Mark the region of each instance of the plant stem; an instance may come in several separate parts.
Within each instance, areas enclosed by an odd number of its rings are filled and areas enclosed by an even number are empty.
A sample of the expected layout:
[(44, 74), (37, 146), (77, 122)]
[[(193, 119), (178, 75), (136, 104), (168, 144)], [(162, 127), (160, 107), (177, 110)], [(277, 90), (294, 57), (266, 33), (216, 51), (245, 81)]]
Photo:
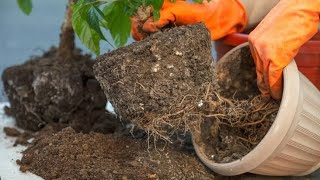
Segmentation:
[(72, 6), (75, 1), (76, 0), (68, 0), (64, 21), (61, 28), (60, 38), (60, 42), (58, 50), (58, 56), (59, 56), (64, 60), (70, 60), (72, 59), (74, 54), (73, 52), (75, 48), (75, 38), (74, 31), (72, 27)]

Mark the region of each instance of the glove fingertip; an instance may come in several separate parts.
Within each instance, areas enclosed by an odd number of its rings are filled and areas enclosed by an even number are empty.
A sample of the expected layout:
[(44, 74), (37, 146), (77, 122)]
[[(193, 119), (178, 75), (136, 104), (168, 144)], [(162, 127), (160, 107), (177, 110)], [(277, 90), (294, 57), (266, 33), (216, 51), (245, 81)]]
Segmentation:
[(143, 31), (150, 33), (153, 33), (159, 31), (159, 30), (155, 24), (156, 23), (150, 22), (146, 22), (143, 26)]

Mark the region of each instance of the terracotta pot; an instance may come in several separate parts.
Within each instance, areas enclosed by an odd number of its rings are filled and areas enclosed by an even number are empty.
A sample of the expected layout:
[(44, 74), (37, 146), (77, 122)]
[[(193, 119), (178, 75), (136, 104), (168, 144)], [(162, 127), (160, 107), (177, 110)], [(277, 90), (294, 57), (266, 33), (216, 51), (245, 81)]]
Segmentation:
[[(294, 58), (297, 64), (299, 71), (303, 73), (320, 91), (320, 32), (318, 32), (315, 36), (301, 47), (299, 52), (295, 58)], [(248, 41), (248, 34), (236, 33), (235, 33), (225, 37), (225, 38), (215, 42), (215, 47), (217, 54), (217, 60), (218, 60), (225, 54), (229, 51), (236, 46), (237, 46)]]
[[(309, 174), (320, 168), (320, 91), (303, 75), (298, 70), (294, 59), (284, 70), (284, 85), (283, 94), (279, 110), (273, 124), (261, 142), (249, 153), (241, 159), (228, 163), (217, 163), (211, 160), (205, 153), (203, 147), (198, 145), (193, 138), (193, 144), (196, 152), (201, 161), (208, 167), (217, 173), (228, 176), (233, 176), (249, 172), (257, 174), (273, 176), (301, 176)], [(237, 57), (241, 51), (250, 51), (248, 43), (245, 43), (228, 52), (221, 60), (223, 62), (228, 58)], [(238, 61), (243, 61), (247, 59), (241, 59)]]

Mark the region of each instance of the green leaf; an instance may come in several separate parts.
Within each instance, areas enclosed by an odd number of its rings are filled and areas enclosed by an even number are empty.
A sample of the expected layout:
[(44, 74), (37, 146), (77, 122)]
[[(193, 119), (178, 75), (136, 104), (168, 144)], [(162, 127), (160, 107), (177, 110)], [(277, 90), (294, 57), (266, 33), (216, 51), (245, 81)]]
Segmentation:
[(19, 6), (20, 9), (27, 15), (29, 15), (32, 11), (32, 6), (33, 8), (32, 3), (32, 1), (30, 0), (17, 0), (17, 2)]
[(204, 1), (202, 0), (192, 0), (197, 3), (202, 3)]
[(90, 25), (87, 21), (87, 16), (86, 18), (87, 13), (90, 8), (90, 6), (86, 6), (83, 4), (85, 0), (80, 0), (75, 4), (73, 6), (73, 10), (72, 25), (76, 33), (80, 40), (83, 44), (97, 55), (101, 54), (100, 53), (100, 43), (101, 37)]
[(98, 33), (101, 39), (106, 40), (106, 39), (101, 30), (100, 25), (99, 23), (101, 19), (102, 19), (104, 15), (103, 14), (99, 8), (93, 5), (89, 7), (88, 10), (86, 10), (85, 14), (82, 15), (82, 18), (85, 18), (90, 27), (91, 28), (97, 32), (95, 33)]
[(157, 21), (160, 17), (160, 10), (162, 6), (164, 1), (162, 0), (149, 0), (147, 3), (147, 5), (149, 5), (153, 6), (154, 9), (152, 13), (153, 13), (154, 19), (154, 21)]
[(127, 4), (125, 1), (115, 1), (111, 3), (104, 7), (103, 12), (105, 16), (104, 20), (108, 23), (103, 23), (105, 29), (109, 30), (110, 33), (117, 47), (124, 46), (127, 41), (130, 35), (131, 27), (130, 15), (126, 12)]
[(146, 5), (151, 5), (155, 8), (153, 9), (157, 9), (160, 10), (162, 6), (164, 1), (162, 0), (149, 0)]

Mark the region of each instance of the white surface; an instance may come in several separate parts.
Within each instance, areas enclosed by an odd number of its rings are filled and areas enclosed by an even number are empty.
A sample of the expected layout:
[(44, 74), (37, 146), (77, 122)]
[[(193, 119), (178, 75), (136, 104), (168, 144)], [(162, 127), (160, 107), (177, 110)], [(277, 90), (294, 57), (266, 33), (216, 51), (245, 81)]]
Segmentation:
[(14, 142), (14, 138), (6, 137), (6, 136), (3, 131), (4, 126), (5, 127), (15, 127), (15, 123), (14, 119), (9, 117), (4, 114), (4, 107), (9, 104), (7, 103), (0, 102), (0, 180), (39, 180), (43, 179), (39, 177), (30, 173), (23, 173), (19, 171), (19, 167), (16, 163), (16, 159), (21, 159), (22, 155), (21, 152), (26, 149), (26, 148), (27, 147), (18, 145), (17, 147), (13, 147)]
[(115, 114), (114, 108), (113, 107), (111, 103), (110, 102), (109, 100), (106, 106), (106, 110), (107, 110), (112, 113)]

